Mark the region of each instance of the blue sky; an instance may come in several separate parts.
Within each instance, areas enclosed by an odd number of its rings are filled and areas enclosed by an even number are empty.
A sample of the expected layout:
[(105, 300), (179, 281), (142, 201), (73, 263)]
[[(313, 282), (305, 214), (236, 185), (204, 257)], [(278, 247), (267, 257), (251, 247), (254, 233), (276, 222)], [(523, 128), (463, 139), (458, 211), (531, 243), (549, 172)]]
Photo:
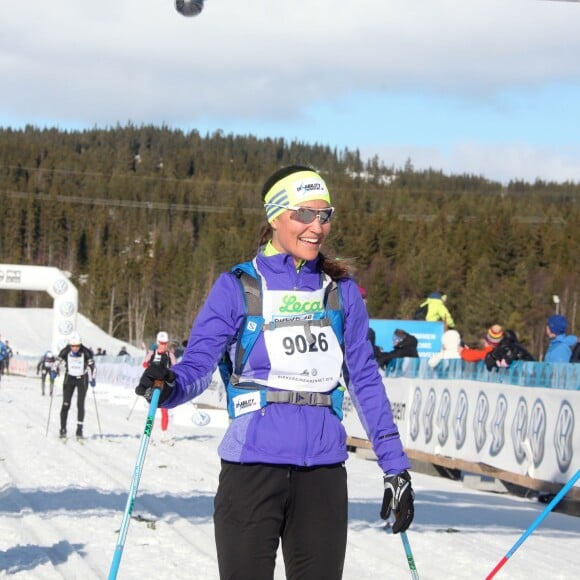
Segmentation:
[(165, 124), (172, 127), (272, 137), (360, 150), (363, 157), (377, 156), (388, 166), (400, 167), (410, 158), (416, 168), (432, 168), (449, 173), (473, 173), (508, 183), (510, 179), (580, 181), (580, 3), (533, 0), (357, 0), (207, 0), (201, 16), (186, 19), (175, 12), (172, 0), (101, 0), (98, 5), (70, 0), (0, 4), (0, 76), (4, 80), (0, 98), (0, 125), (14, 127), (30, 124), (66, 128), (106, 127), (121, 124)]

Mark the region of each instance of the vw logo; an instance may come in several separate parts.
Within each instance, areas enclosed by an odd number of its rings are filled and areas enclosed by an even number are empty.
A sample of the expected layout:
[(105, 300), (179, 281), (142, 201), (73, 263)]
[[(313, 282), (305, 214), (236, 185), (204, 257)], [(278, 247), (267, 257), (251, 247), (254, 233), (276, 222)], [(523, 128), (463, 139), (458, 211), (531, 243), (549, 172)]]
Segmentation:
[(57, 280), (53, 283), (53, 290), (55, 294), (60, 295), (64, 294), (67, 290), (69, 285), (67, 280), (62, 278)]
[(574, 412), (568, 401), (563, 401), (559, 411), (554, 434), (554, 444), (556, 453), (556, 457), (560, 471), (563, 473), (567, 471), (571, 463), (573, 455), (573, 436), (575, 423)]
[(64, 321), (59, 322), (58, 327), (59, 332), (65, 336), (71, 333), (73, 329), (73, 326), (72, 322), (67, 320), (62, 320)]
[(475, 445), (477, 452), (481, 451), (485, 444), (487, 435), (486, 430), (486, 422), (489, 415), (489, 404), (487, 396), (482, 392), (480, 392), (477, 399), (473, 423)]
[(451, 411), (451, 398), (448, 388), (443, 391), (437, 417), (437, 425), (439, 429), (438, 440), (443, 447), (446, 444), (449, 434), (448, 422)]
[(465, 443), (467, 432), (468, 399), (466, 392), (462, 389), (459, 394), (455, 410), (454, 425), (454, 429), (456, 448), (461, 449)]
[(538, 467), (541, 463), (543, 459), (545, 447), (546, 421), (546, 413), (544, 405), (541, 399), (537, 399), (534, 404), (531, 411), (529, 430), (529, 438), (532, 450), (533, 462), (535, 467)]
[(419, 418), (421, 406), (421, 402), (422, 396), (421, 391), (418, 386), (415, 390), (413, 397), (413, 400), (410, 413), (410, 435), (413, 441), (417, 440), (419, 433)]
[(526, 400), (521, 396), (517, 404), (512, 425), (511, 432), (512, 441), (515, 457), (518, 464), (522, 464), (526, 456), (524, 444), (527, 437), (528, 419), (528, 410)]
[(491, 456), (497, 456), (501, 451), (505, 442), (505, 424), (508, 407), (507, 401), (504, 395), (500, 394), (498, 397), (494, 414), (491, 424), (491, 428), (492, 440), (489, 452)]
[(423, 414), (423, 420), (425, 435), (425, 443), (429, 443), (432, 438), (433, 434), (433, 421), (435, 412), (436, 400), (436, 396), (435, 392), (433, 388), (431, 388), (428, 394), (425, 407)]
[(62, 316), (67, 317), (71, 316), (75, 311), (75, 306), (72, 302), (68, 301), (64, 302), (60, 305), (59, 310)]

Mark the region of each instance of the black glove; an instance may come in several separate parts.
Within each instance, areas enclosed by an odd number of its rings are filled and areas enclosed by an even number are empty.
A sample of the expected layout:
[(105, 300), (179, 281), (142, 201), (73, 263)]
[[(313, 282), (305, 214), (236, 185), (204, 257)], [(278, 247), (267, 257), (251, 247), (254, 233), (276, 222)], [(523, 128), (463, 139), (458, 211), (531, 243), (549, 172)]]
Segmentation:
[(170, 395), (175, 384), (176, 377), (174, 372), (166, 367), (154, 364), (150, 366), (145, 370), (135, 391), (136, 394), (144, 397), (149, 402), (151, 402), (154, 388), (155, 381), (162, 382), (162, 387), (159, 399), (160, 406)]
[(395, 516), (396, 520), (392, 527), (393, 533), (397, 533), (406, 531), (412, 522), (414, 515), (414, 493), (411, 484), (411, 476), (406, 470), (397, 475), (384, 475), (384, 488), (385, 488), (380, 515), (382, 519), (388, 519), (392, 509)]

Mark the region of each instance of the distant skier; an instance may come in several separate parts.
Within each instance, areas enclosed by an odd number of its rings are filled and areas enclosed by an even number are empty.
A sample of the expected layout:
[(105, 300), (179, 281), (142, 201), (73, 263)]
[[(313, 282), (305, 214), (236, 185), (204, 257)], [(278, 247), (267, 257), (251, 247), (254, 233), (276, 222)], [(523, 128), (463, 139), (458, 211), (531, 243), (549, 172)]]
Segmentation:
[(8, 364), (9, 359), (9, 355), (8, 351), (4, 342), (0, 339), (0, 380), (3, 373), (4, 364)]
[(8, 375), (10, 374), (10, 360), (13, 356), (13, 351), (9, 344), (9, 342), (7, 339), (4, 341), (4, 345), (6, 350), (6, 356), (3, 361), (2, 369), (2, 373)]
[[(176, 364), (176, 358), (173, 352), (168, 349), (169, 341), (168, 333), (164, 331), (161, 331), (157, 333), (156, 342), (152, 347), (154, 347), (147, 354), (143, 363), (143, 367), (148, 368), (158, 353), (161, 357), (163, 367), (169, 368)], [(161, 419), (162, 441), (166, 439), (169, 422), (169, 412), (167, 408), (161, 408)]]
[(42, 396), (45, 396), (45, 386), (47, 375), (49, 378), (50, 389), (49, 393), (51, 397), (53, 394), (54, 382), (57, 375), (53, 368), (56, 358), (52, 351), (48, 350), (41, 358), (37, 366), (36, 374), (41, 376), (41, 386)]
[(85, 400), (89, 384), (93, 389), (96, 385), (96, 372), (94, 359), (91, 350), (82, 344), (81, 337), (77, 332), (73, 332), (70, 337), (68, 346), (61, 350), (53, 366), (53, 371), (58, 372), (60, 365), (65, 364), (65, 371), (63, 385), (63, 403), (61, 408), (60, 419), (61, 425), (59, 434), (61, 438), (66, 438), (67, 430), (67, 418), (75, 388), (77, 388), (77, 421), (76, 438), (83, 438), (83, 424), (85, 412)]

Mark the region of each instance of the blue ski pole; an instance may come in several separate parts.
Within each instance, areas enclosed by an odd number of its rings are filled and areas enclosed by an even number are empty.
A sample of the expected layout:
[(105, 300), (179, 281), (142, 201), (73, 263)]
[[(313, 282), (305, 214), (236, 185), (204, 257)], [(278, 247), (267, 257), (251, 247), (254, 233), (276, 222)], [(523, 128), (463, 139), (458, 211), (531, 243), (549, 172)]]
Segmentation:
[[(406, 532), (400, 532), (399, 534), (401, 538), (406, 556), (411, 574), (412, 580), (419, 580), (419, 577), (414, 558), (408, 538)], [(392, 524), (395, 520), (395, 517), (393, 517)]]
[(155, 381), (144, 432), (141, 438), (140, 446), (129, 492), (122, 522), (119, 532), (118, 539), (109, 574), (108, 580), (116, 580), (126, 537), (142, 471), (148, 446), (160, 395), (160, 390), (164, 384), (162, 380)]
[(547, 516), (561, 500), (568, 491), (572, 488), (576, 481), (580, 479), (580, 468), (555, 496), (542, 512), (523, 534), (519, 539), (498, 563), (486, 578), (486, 580), (491, 580), (507, 561)]
[(413, 555), (409, 541), (406, 532), (400, 532), (401, 539), (402, 541), (407, 559), (411, 573), (412, 580), (419, 580), (419, 576), (416, 567)]

